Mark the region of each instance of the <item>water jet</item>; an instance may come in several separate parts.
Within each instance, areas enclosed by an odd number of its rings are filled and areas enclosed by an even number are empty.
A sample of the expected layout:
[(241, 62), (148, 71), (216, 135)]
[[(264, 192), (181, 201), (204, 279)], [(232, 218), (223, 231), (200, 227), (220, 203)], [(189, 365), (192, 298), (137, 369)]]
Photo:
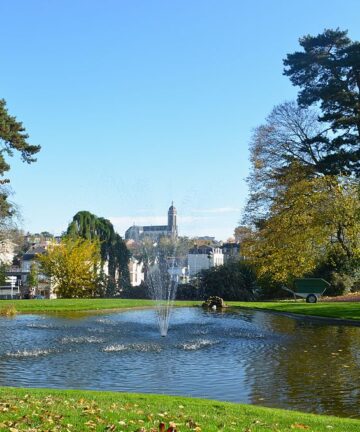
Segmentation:
[(152, 250), (147, 255), (147, 261), (146, 282), (151, 298), (155, 301), (156, 315), (161, 337), (167, 336), (173, 305), (176, 296), (176, 292), (178, 284), (178, 279), (174, 270), (180, 258), (176, 256), (177, 248), (175, 239), (164, 244), (160, 242), (152, 244)]

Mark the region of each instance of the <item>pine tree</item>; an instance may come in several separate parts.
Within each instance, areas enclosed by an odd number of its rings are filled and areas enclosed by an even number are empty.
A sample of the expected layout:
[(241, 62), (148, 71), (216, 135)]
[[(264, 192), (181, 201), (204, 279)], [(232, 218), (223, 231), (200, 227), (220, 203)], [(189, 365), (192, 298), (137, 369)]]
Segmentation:
[(322, 170), (330, 174), (353, 174), (360, 175), (360, 42), (351, 40), (347, 35), (347, 31), (328, 29), (316, 36), (307, 35), (299, 40), (302, 50), (288, 55), (284, 62), (285, 67), (284, 74), (290, 77), (291, 82), (300, 88), (298, 96), (298, 103), (302, 106), (308, 107), (312, 105), (319, 107), (320, 112), (319, 121), (328, 126), (332, 133), (328, 135), (325, 142), (326, 146), (326, 151), (321, 160)]
[(26, 133), (22, 123), (17, 121), (16, 118), (10, 115), (7, 110), (5, 100), (0, 99), (0, 181), (0, 218), (3, 219), (11, 216), (14, 212), (14, 208), (8, 200), (9, 190), (5, 185), (9, 183), (9, 179), (3, 178), (6, 172), (10, 170), (10, 164), (5, 160), (5, 155), (12, 157), (15, 151), (19, 152), (23, 161), (27, 163), (31, 163), (35, 161), (34, 155), (39, 152), (41, 146), (30, 145), (27, 141), (29, 137)]

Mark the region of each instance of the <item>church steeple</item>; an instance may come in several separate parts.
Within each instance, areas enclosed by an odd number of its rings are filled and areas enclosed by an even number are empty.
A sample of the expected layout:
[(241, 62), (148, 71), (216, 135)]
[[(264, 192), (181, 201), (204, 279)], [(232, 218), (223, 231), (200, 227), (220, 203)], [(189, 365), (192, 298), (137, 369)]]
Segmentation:
[(177, 211), (175, 207), (173, 201), (168, 211), (168, 229), (169, 233), (173, 238), (177, 238), (178, 233), (177, 232)]

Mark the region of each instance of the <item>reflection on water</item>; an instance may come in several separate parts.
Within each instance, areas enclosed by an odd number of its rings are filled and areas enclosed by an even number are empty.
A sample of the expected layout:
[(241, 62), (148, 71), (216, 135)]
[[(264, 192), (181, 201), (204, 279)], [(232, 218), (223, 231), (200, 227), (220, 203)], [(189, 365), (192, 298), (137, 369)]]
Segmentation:
[(174, 394), (249, 403), (360, 418), (360, 327), (329, 325), (262, 312), (236, 311), (222, 313), (206, 312), (196, 308), (175, 309), (168, 338), (159, 337), (155, 314), (153, 310), (140, 310), (100, 315), (57, 316), (41, 315), (20, 315), (13, 319), (0, 318), (0, 386), (71, 388)]

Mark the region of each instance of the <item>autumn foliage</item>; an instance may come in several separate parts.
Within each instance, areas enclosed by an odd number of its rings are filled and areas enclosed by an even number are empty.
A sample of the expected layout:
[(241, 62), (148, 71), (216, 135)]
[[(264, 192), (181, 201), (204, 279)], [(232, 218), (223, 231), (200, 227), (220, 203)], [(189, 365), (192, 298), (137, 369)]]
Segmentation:
[(288, 282), (297, 277), (325, 277), (354, 290), (360, 281), (359, 267), (360, 251), (359, 151), (360, 143), (359, 112), (358, 108), (360, 87), (359, 70), (359, 43), (349, 40), (346, 31), (326, 30), (318, 36), (306, 36), (300, 39), (302, 51), (289, 54), (284, 62), (285, 68), (284, 72), (299, 89), (297, 101), (285, 102), (276, 106), (262, 124), (255, 129), (250, 145), (251, 170), (248, 178), (249, 194), (243, 222), (248, 233), (242, 242), (242, 255), (254, 264), (259, 277), (281, 283)]
[(56, 292), (59, 297), (70, 298), (93, 297), (97, 294), (99, 283), (99, 272), (101, 264), (100, 247), (98, 242), (89, 240), (79, 239), (64, 238), (60, 244), (53, 243), (48, 249), (46, 254), (37, 257), (42, 269), (42, 272), (50, 276)]

